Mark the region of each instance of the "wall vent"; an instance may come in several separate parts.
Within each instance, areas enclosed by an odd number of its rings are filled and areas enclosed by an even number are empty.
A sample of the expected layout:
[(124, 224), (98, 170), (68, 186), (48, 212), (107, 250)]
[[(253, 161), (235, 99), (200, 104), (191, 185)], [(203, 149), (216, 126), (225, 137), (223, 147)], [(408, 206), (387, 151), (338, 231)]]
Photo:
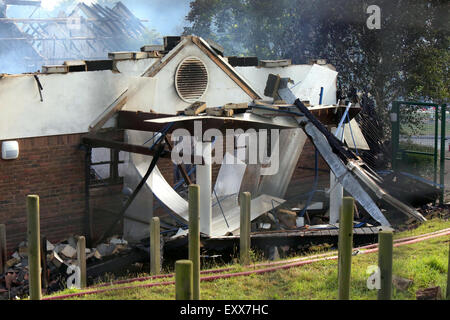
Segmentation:
[(191, 103), (198, 101), (201, 99), (207, 90), (208, 84), (208, 72), (205, 64), (199, 59), (195, 57), (188, 57), (181, 62), (177, 69), (175, 79), (175, 84), (178, 95), (185, 101)]

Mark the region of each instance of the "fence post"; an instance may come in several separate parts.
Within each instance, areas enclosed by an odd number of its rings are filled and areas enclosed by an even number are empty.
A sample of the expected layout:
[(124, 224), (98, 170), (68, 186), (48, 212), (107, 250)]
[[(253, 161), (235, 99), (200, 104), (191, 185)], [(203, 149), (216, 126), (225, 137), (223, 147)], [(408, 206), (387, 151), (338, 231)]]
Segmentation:
[(27, 209), (28, 231), (27, 233), (28, 247), (29, 275), (29, 291), (31, 300), (41, 300), (42, 296), (40, 268), (41, 270), (40, 247), (40, 223), (39, 200), (39, 196), (35, 195), (31, 195), (27, 197)]
[(78, 266), (80, 270), (80, 287), (81, 289), (86, 288), (87, 284), (86, 267), (86, 240), (84, 236), (80, 236), (78, 239), (77, 246), (77, 252)]
[(176, 262), (175, 273), (176, 300), (193, 300), (193, 266), (192, 261), (188, 260), (180, 260)]
[(440, 158), (440, 182), (441, 186), (440, 203), (442, 205), (444, 205), (445, 186), (445, 168), (446, 136), (446, 114), (447, 106), (448, 105), (444, 104), (441, 107), (441, 148), (440, 153), (441, 151)]
[(152, 275), (158, 275), (161, 269), (160, 260), (160, 244), (161, 246), (160, 239), (160, 219), (157, 217), (153, 217), (150, 224), (150, 271)]
[(7, 253), (6, 234), (6, 227), (4, 224), (0, 224), (0, 274), (2, 274), (6, 272)]
[(250, 249), (250, 223), (251, 217), (250, 219), (251, 205), (251, 195), (248, 191), (241, 194), (240, 203), (240, 263), (243, 265), (248, 265), (250, 261), (249, 251)]
[(450, 300), (450, 244), (449, 244), (448, 261), (448, 273), (447, 282), (446, 295), (446, 299), (449, 300)]
[(379, 249), (378, 262), (380, 270), (381, 286), (380, 290), (378, 290), (378, 300), (391, 300), (392, 288), (392, 266), (393, 260), (393, 233), (390, 231), (381, 231), (378, 233), (379, 243)]
[(353, 225), (354, 203), (354, 199), (350, 197), (345, 197), (344, 196), (340, 214), (338, 248), (338, 300), (348, 300), (350, 297), (350, 286), (351, 264), (353, 237)]
[(188, 197), (189, 197), (189, 260), (192, 261), (193, 273), (193, 300), (200, 300), (200, 185), (190, 185)]

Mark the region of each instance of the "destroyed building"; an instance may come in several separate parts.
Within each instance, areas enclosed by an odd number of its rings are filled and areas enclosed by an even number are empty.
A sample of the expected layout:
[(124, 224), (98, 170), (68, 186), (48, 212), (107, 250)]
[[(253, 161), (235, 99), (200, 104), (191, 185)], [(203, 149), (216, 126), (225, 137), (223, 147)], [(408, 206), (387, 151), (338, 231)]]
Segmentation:
[[(54, 65), (61, 64), (68, 60), (106, 59), (109, 52), (127, 50), (131, 50), (142, 38), (149, 31), (137, 17), (120, 1), (110, 8), (95, 3), (88, 5), (82, 2), (78, 3), (74, 8), (67, 12), (61, 11), (57, 17), (37, 17), (41, 9), (41, 1), (23, 1), (1, 0), (0, 5), (0, 53), (2, 57), (0, 67), (2, 73), (34, 72), (40, 69), (42, 65)], [(23, 6), (36, 8), (31, 16), (27, 18), (17, 18), (7, 17), (6, 6)]]
[[(201, 201), (209, 201), (211, 209), (208, 224), (200, 227), (204, 235), (213, 237), (239, 234), (239, 207), (237, 197), (241, 191), (252, 192), (252, 221), (291, 199), (317, 188), (327, 189), (322, 198), (328, 198), (331, 206), (341, 199), (336, 187), (330, 188), (329, 172), (346, 171), (340, 176), (343, 186), (352, 185), (350, 192), (366, 208), (375, 223), (390, 225), (374, 201), (353, 177), (349, 167), (334, 167), (341, 146), (329, 144), (313, 131), (305, 132), (289, 114), (294, 103), (267, 89), (267, 79), (276, 74), (282, 79), (290, 78), (289, 87), (293, 94), (308, 106), (309, 120), (325, 134), (338, 125), (343, 115), (353, 118), (360, 110), (358, 105), (350, 102), (346, 105), (336, 98), (336, 69), (320, 60), (304, 65), (292, 65), (290, 60), (260, 61), (256, 58), (224, 57), (221, 46), (195, 36), (165, 37), (163, 46), (145, 45), (140, 52), (111, 52), (108, 60), (68, 61), (61, 65), (43, 66), (41, 74), (3, 75), (0, 79), (0, 143), (3, 149), (0, 164), (0, 222), (6, 224), (9, 249), (26, 238), (26, 218), (25, 197), (30, 194), (40, 195), (41, 231), (50, 240), (55, 242), (73, 234), (84, 234), (92, 241), (101, 240), (106, 232), (121, 232), (131, 243), (149, 236), (148, 224), (153, 215), (161, 216), (163, 230), (175, 232), (187, 222), (187, 197), (177, 188), (193, 179), (204, 189)], [(189, 176), (195, 169), (173, 164), (170, 154), (157, 147), (172, 148), (169, 137), (163, 145), (160, 141), (176, 128), (183, 128), (192, 133), (195, 120), (202, 122), (204, 132), (207, 128), (281, 129), (279, 142), (280, 170), (271, 175), (261, 175), (262, 164), (238, 163), (231, 165), (197, 165), (196, 175)], [(375, 176), (368, 177), (358, 161), (349, 160), (353, 173), (380, 197), (419, 220), (423, 218), (411, 208), (393, 200), (374, 184)], [(349, 147), (344, 153), (351, 159), (351, 149), (368, 147), (357, 125), (349, 120), (351, 133), (342, 135)], [(208, 108), (188, 113), (189, 108), (198, 101)], [(311, 206), (304, 196), (293, 205)], [(327, 207), (327, 202), (321, 201), (317, 205)], [(293, 225), (292, 229), (302, 226), (300, 222)], [(336, 217), (336, 207), (330, 215)], [(314, 147), (320, 151), (321, 160)]]

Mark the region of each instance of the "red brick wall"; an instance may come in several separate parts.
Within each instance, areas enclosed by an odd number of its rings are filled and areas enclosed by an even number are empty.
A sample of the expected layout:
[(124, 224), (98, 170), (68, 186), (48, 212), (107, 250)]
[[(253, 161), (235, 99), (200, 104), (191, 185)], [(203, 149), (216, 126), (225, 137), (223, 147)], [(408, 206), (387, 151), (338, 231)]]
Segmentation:
[(11, 250), (22, 241), (26, 239), (27, 224), (26, 215), (26, 196), (32, 194), (40, 195), (41, 234), (46, 236), (51, 241), (61, 240), (68, 235), (82, 232), (85, 208), (84, 199), (84, 152), (77, 149), (81, 140), (81, 135), (64, 135), (62, 136), (42, 137), (18, 140), (20, 153), (19, 159), (10, 161), (0, 160), (0, 223), (6, 224), (8, 250)]

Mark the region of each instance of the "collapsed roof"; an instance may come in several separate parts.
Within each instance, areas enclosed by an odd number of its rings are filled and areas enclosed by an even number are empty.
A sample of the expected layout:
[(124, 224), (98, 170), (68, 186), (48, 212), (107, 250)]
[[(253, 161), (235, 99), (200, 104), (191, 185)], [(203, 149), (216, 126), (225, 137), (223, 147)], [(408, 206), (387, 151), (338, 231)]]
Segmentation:
[[(117, 2), (112, 8), (94, 3), (90, 5), (83, 3), (78, 3), (70, 13), (62, 12), (57, 17), (47, 18), (31, 18), (22, 19), (6, 17), (6, 10), (0, 10), (0, 49), (3, 56), (7, 55), (9, 59), (2, 58), (6, 65), (1, 65), (0, 72), (11, 73), (34, 72), (43, 64), (60, 64), (66, 60), (77, 59), (103, 59), (107, 57), (108, 52), (132, 49), (132, 41), (138, 39), (145, 34), (148, 30), (136, 16), (121, 2)], [(22, 3), (30, 6), (30, 1)]]

